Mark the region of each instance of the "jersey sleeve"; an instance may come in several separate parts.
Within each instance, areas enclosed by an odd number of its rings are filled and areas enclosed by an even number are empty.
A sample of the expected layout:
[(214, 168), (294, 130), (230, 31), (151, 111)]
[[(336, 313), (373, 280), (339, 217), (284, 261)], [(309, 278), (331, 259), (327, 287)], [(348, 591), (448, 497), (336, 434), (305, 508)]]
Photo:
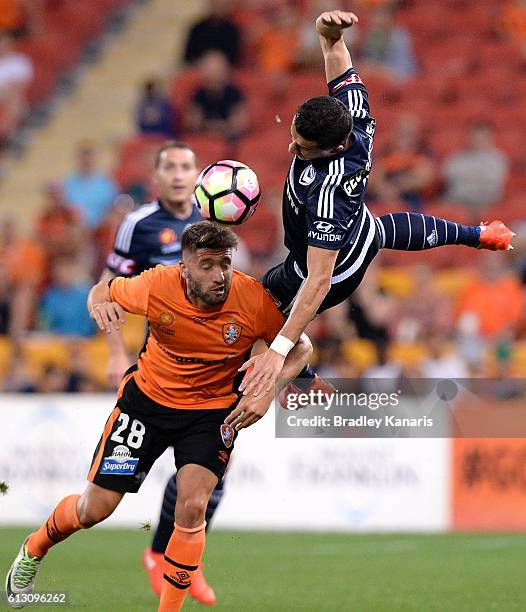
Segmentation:
[(365, 119), (369, 118), (370, 109), (367, 90), (362, 80), (352, 67), (340, 76), (328, 83), (329, 95), (338, 99), (350, 110), (354, 119)]
[(338, 250), (346, 244), (349, 229), (356, 218), (361, 205), (361, 193), (364, 188), (363, 178), (367, 175), (363, 170), (358, 170), (354, 175), (345, 174), (345, 160), (341, 158), (330, 162), (328, 174), (324, 177), (322, 182), (317, 182), (307, 195), (305, 215), (307, 228), (307, 245), (332, 250)]
[(158, 272), (156, 267), (144, 272), (133, 278), (116, 277), (110, 282), (109, 291), (111, 300), (116, 302), (125, 310), (131, 313), (146, 316), (148, 311), (148, 307), (150, 291), (155, 278)]
[(262, 284), (258, 282), (258, 288), (260, 296), (260, 307), (258, 311), (256, 322), (257, 337), (263, 339), (269, 346), (284, 325), (285, 317), (281, 312)]
[(109, 270), (117, 276), (132, 277), (141, 272), (140, 255), (136, 238), (136, 234), (137, 224), (132, 222), (127, 216), (118, 228), (115, 238), (113, 250), (107, 257), (107, 266)]

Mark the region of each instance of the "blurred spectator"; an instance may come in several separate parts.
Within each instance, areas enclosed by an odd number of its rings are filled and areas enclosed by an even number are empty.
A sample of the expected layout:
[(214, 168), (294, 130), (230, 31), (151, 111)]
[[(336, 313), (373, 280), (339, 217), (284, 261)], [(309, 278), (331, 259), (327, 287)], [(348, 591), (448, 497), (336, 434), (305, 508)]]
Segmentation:
[(415, 75), (417, 71), (416, 60), (414, 55), (412, 41), (409, 31), (395, 23), (392, 7), (380, 6), (373, 13), (370, 27), (365, 37), (362, 48), (362, 52), (366, 67), (382, 73), (396, 81), (406, 79)]
[(286, 0), (274, 0), (266, 5), (265, 18), (258, 20), (257, 24), (253, 29), (252, 36), (254, 43), (258, 68), (265, 73), (265, 78), (271, 79), (273, 85), (280, 94), (285, 87), (287, 75), (293, 70), (297, 56), (299, 39), (298, 34), (298, 24), (297, 13), (293, 6)]
[(200, 59), (209, 51), (214, 50), (222, 52), (232, 65), (238, 64), (241, 56), (240, 38), (240, 32), (237, 26), (230, 17), (232, 6), (232, 0), (210, 0), (208, 13), (205, 17), (193, 25), (189, 33), (184, 54), (185, 62), (192, 63)]
[(73, 258), (63, 258), (55, 262), (52, 272), (52, 284), (42, 298), (39, 316), (41, 329), (58, 335), (88, 337), (93, 335), (96, 329), (94, 323), (91, 319), (86, 307), (86, 302), (91, 284)]
[(36, 306), (37, 294), (42, 288), (46, 279), (47, 271), (47, 264), (45, 252), (40, 243), (30, 237), (19, 238), (14, 220), (10, 217), (5, 217), (0, 220), (0, 256), (7, 274), (7, 278), (10, 294), (10, 315), (9, 319), (10, 335), (17, 340), (31, 327)]
[(382, 350), (389, 341), (391, 336), (391, 327), (397, 318), (397, 304), (395, 298), (380, 287), (378, 280), (378, 264), (373, 262), (359, 287), (351, 296), (348, 301), (349, 313), (349, 318), (353, 322), (359, 337), (372, 341), (376, 346), (378, 351)]
[(76, 170), (64, 180), (64, 194), (67, 202), (79, 211), (86, 226), (90, 229), (94, 229), (99, 226), (113, 201), (118, 194), (118, 187), (114, 181), (96, 168), (96, 160), (97, 152), (93, 143), (83, 142), (77, 147), (76, 156)]
[(421, 373), (424, 378), (435, 379), (457, 379), (468, 378), (470, 375), (467, 365), (455, 349), (454, 345), (447, 341), (441, 333), (437, 333), (430, 337), (427, 345), (431, 355), (421, 364)]
[(453, 310), (452, 305), (447, 295), (436, 282), (436, 277), (432, 268), (423, 262), (414, 266), (411, 273), (413, 289), (409, 296), (400, 301), (396, 335), (399, 340), (410, 342), (421, 340), (427, 341), (430, 336), (441, 335), (448, 338), (451, 333), (453, 324)]
[(380, 392), (389, 393), (395, 391), (399, 388), (402, 371), (400, 365), (394, 361), (389, 359), (386, 346), (381, 346), (378, 351), (378, 362), (363, 372), (363, 384), (364, 390), (368, 392)]
[(525, 296), (523, 287), (520, 281), (511, 270), (508, 262), (503, 256), (499, 257), (492, 253), (485, 253), (481, 258), (479, 275), (463, 287), (458, 296), (457, 307), (457, 315), (460, 326), (464, 329), (468, 326), (468, 320), (473, 335), (477, 333), (485, 338), (493, 338), (516, 330), (524, 316)]
[(36, 220), (36, 230), (41, 242), (47, 253), (48, 260), (64, 256), (80, 257), (85, 252), (87, 245), (87, 237), (82, 225), (79, 213), (65, 202), (62, 185), (57, 181), (51, 181), (45, 185), (43, 192), (45, 199), (42, 211)]
[(94, 234), (95, 260), (93, 278), (99, 278), (106, 265), (107, 256), (113, 249), (116, 233), (124, 218), (134, 207), (134, 201), (132, 197), (126, 194), (120, 194), (114, 201), (107, 213), (101, 225), (97, 229)]
[(433, 160), (426, 149), (423, 140), (419, 118), (413, 114), (407, 113), (399, 116), (393, 136), (384, 153), (380, 156), (376, 165), (375, 189), (380, 199), (386, 201), (401, 200), (414, 209), (420, 209), (425, 199), (432, 195), (432, 190), (435, 179), (435, 172)]
[(7, 335), (9, 332), (10, 324), (9, 326), (11, 309), (11, 294), (9, 280), (6, 268), (3, 266), (0, 267), (0, 335)]
[(36, 33), (42, 30), (43, 22), (43, 18), (44, 0), (0, 0), (0, 30), (5, 30), (15, 37), (20, 37), (30, 33)]
[(33, 68), (31, 60), (23, 54), (13, 51), (11, 37), (6, 31), (0, 30), (0, 141), (9, 139), (27, 114), (28, 108), (26, 93), (29, 85), (33, 78)]
[(188, 130), (211, 132), (229, 139), (234, 139), (240, 136), (248, 127), (248, 112), (242, 92), (232, 81), (229, 65), (222, 53), (210, 50), (200, 61), (200, 70), (202, 79), (200, 87), (194, 93), (185, 118), (185, 123)]
[(451, 201), (465, 204), (474, 213), (478, 213), (482, 208), (498, 202), (502, 199), (508, 174), (509, 164), (507, 156), (495, 146), (493, 127), (487, 123), (480, 123), (473, 126), (469, 131), (465, 148), (459, 152), (451, 154), (445, 161), (443, 173), (446, 184), (446, 190), (445, 197)]
[(69, 384), (69, 375), (66, 369), (52, 364), (49, 364), (44, 367), (42, 374), (39, 378), (36, 391), (39, 393), (61, 393), (66, 392)]
[(171, 138), (176, 136), (176, 118), (175, 111), (170, 101), (163, 88), (161, 80), (152, 78), (143, 83), (141, 95), (136, 111), (136, 122), (138, 131), (143, 134), (154, 134)]
[(37, 387), (37, 383), (35, 374), (30, 365), (26, 357), (19, 347), (14, 347), (5, 377), (0, 380), (0, 391), (8, 393), (28, 393), (35, 392)]
[(526, 0), (510, 0), (504, 8), (502, 19), (502, 28), (505, 36), (520, 47), (524, 58), (526, 59)]

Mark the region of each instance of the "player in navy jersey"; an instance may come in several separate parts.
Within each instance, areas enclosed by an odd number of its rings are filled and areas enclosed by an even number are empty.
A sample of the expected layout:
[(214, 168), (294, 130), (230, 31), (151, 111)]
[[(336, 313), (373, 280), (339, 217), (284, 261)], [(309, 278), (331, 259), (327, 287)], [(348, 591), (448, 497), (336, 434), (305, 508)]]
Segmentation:
[[(497, 250), (510, 250), (513, 234), (500, 220), (477, 227), (466, 226), (435, 217), (414, 213), (400, 212), (375, 218), (365, 204), (366, 187), (371, 166), (375, 121), (370, 112), (367, 90), (353, 67), (351, 57), (342, 36), (343, 30), (353, 25), (359, 19), (352, 13), (335, 10), (322, 13), (316, 22), (325, 64), (329, 95), (309, 99), (299, 107), (292, 121), (290, 152), (294, 156), (285, 184), (283, 198), (283, 222), (288, 258), (264, 276), (263, 283), (274, 296), (283, 312), (290, 315), (282, 329), (267, 351), (248, 360), (240, 370), (253, 369), (245, 375), (240, 387), (244, 393), (257, 395), (272, 388), (283, 365), (286, 356), (315, 315), (344, 301), (359, 285), (370, 263), (380, 249), (421, 250), (452, 244)], [(299, 386), (313, 388), (323, 383), (307, 368), (295, 382)]]
[[(155, 162), (154, 182), (160, 194), (159, 199), (144, 205), (127, 215), (117, 230), (113, 252), (108, 255), (107, 268), (100, 279), (109, 279), (115, 276), (133, 277), (158, 264), (169, 265), (178, 264), (181, 259), (181, 236), (188, 226), (202, 219), (193, 201), (193, 191), (198, 174), (198, 166), (194, 152), (185, 144), (169, 140), (158, 151)], [(150, 548), (145, 550), (142, 561), (149, 573), (152, 589), (159, 595), (162, 583), (162, 561), (166, 547), (173, 531), (177, 490), (175, 474), (167, 484), (158, 525)], [(120, 333), (107, 334), (110, 351), (108, 374), (113, 385), (118, 387), (126, 370), (132, 365)], [(197, 570), (190, 588), (190, 595), (202, 603), (212, 604), (216, 601), (214, 591), (205, 581), (202, 571)], [(206, 515), (207, 525), (210, 525), (212, 517), (223, 495), (223, 480), (213, 492), (208, 505)]]

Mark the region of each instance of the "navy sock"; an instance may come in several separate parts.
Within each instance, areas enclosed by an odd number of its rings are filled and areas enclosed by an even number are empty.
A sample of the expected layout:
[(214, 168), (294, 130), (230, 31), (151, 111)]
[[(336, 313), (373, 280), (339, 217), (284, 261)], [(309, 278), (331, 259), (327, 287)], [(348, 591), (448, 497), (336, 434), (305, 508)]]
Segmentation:
[(153, 552), (164, 553), (174, 529), (175, 515), (175, 506), (177, 493), (176, 484), (176, 475), (174, 474), (170, 479), (166, 485), (163, 500), (158, 524), (153, 538), (151, 547)]
[(475, 226), (467, 226), (432, 216), (409, 212), (395, 212), (375, 218), (381, 237), (381, 248), (411, 251), (419, 251), (446, 245), (464, 245), (476, 248), (479, 244), (480, 228)]
[[(158, 524), (153, 538), (151, 547), (153, 552), (164, 553), (174, 529), (175, 515), (175, 508), (177, 496), (176, 475), (174, 474), (167, 483), (165, 490)], [(210, 528), (212, 519), (224, 493), (224, 481), (221, 481), (214, 490), (210, 498), (207, 508), (205, 518), (207, 523), (206, 528), (206, 532)]]
[(293, 384), (301, 390), (304, 391), (308, 390), (314, 378), (315, 374), (313, 370), (309, 364), (307, 364), (292, 382)]

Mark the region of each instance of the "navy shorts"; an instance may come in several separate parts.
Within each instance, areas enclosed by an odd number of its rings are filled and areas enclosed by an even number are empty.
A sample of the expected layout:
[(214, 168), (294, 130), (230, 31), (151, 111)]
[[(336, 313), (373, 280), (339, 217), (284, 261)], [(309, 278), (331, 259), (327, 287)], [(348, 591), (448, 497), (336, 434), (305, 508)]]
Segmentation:
[[(305, 277), (291, 256), (289, 255), (285, 261), (266, 272), (261, 281), (264, 286), (271, 294), (278, 307), (285, 316), (289, 314), (299, 291), (305, 281)], [(338, 283), (334, 277), (329, 291), (317, 312), (318, 314), (343, 302), (354, 292), (361, 282), (368, 267), (380, 249), (378, 238), (372, 242), (361, 262), (350, 262), (347, 272), (352, 272)], [(338, 275), (345, 276), (346, 271), (338, 271)]]

